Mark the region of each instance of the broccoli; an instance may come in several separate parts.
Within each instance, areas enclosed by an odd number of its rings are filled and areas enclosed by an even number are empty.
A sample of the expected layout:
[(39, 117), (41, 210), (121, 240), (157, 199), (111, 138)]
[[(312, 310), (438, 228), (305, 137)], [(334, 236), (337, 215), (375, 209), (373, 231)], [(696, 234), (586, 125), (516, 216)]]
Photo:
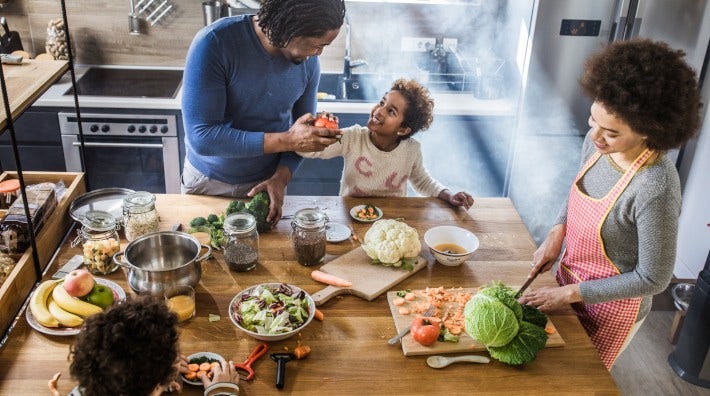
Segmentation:
[(208, 223), (207, 219), (203, 217), (195, 217), (190, 221), (190, 225), (191, 227), (206, 226)]
[(211, 224), (217, 223), (221, 221), (220, 220), (219, 217), (215, 214), (210, 214), (207, 218), (207, 222)]
[(269, 212), (270, 200), (268, 194), (263, 191), (256, 194), (246, 205), (246, 210), (256, 218), (258, 232), (268, 232), (271, 228), (271, 224), (266, 221)]
[(242, 201), (235, 200), (230, 202), (226, 210), (226, 214), (227, 216), (233, 214), (233, 213), (244, 212), (246, 211), (246, 206), (243, 201)]

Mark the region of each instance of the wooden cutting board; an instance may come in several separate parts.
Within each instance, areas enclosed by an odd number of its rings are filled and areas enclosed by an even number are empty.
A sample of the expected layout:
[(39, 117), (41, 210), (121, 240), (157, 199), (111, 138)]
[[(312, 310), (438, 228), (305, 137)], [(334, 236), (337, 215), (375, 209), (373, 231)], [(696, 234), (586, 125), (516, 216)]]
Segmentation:
[(352, 283), (352, 286), (346, 288), (329, 286), (311, 295), (317, 307), (333, 297), (344, 294), (351, 294), (362, 298), (366, 300), (371, 301), (403, 280), (409, 277), (426, 266), (428, 262), (419, 255), (417, 263), (412, 271), (407, 271), (400, 268), (388, 267), (380, 265), (373, 265), (370, 257), (359, 247), (323, 265), (319, 270), (344, 279)]
[[(407, 334), (401, 341), (402, 349), (405, 356), (428, 355), (454, 353), (487, 351), (485, 346), (471, 338), (465, 331), (462, 331), (458, 343), (444, 342), (437, 342), (430, 346), (424, 346), (413, 340), (411, 334)], [(399, 311), (400, 307), (394, 305), (393, 300), (398, 297), (396, 290), (388, 292), (387, 297), (388, 301), (394, 320), (397, 333), (410, 326), (417, 314), (402, 315)], [(556, 347), (563, 346), (565, 342), (556, 330), (552, 335), (548, 335), (546, 347)], [(427, 298), (422, 296), (424, 291), (416, 290), (412, 292), (418, 297), (414, 301), (405, 303), (404, 307), (409, 307), (428, 302)], [(471, 288), (466, 288), (460, 289), (456, 289), (475, 294), (477, 289)], [(514, 291), (520, 287), (512, 287)], [(548, 326), (552, 324), (548, 318)]]

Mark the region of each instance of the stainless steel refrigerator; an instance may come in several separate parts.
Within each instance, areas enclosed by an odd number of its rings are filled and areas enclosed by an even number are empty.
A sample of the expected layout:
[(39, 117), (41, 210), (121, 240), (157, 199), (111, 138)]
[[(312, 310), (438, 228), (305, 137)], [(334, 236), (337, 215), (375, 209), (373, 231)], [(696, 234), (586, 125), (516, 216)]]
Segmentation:
[[(666, 42), (673, 47), (686, 51), (688, 61), (699, 73), (706, 62), (710, 37), (710, 6), (707, 0), (536, 0), (534, 7), (527, 59), (523, 72), (523, 90), (515, 142), (506, 180), (506, 189), (536, 241), (540, 243), (553, 223), (561, 204), (567, 197), (570, 184), (578, 168), (581, 145), (588, 128), (587, 123), (591, 101), (581, 93), (578, 83), (586, 58), (610, 41), (637, 37), (644, 37)], [(681, 169), (692, 162), (695, 141), (689, 144), (689, 149), (682, 152), (678, 162)], [(682, 178), (689, 171), (685, 168), (681, 173)], [(697, 270), (702, 269), (702, 260)]]

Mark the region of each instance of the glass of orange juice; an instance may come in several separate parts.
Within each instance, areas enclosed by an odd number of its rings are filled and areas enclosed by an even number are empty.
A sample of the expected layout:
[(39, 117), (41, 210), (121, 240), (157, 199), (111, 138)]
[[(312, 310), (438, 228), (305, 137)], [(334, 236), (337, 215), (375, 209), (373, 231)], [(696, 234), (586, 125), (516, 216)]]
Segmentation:
[(195, 316), (195, 291), (193, 287), (186, 285), (177, 285), (172, 287), (171, 287), (165, 291), (165, 299), (167, 306), (177, 315), (179, 323), (181, 323), (190, 319)]

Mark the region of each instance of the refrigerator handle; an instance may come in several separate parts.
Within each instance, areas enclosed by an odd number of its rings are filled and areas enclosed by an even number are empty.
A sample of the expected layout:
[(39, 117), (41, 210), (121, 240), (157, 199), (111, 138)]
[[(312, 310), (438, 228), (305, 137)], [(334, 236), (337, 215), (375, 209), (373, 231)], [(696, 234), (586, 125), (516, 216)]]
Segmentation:
[(613, 16), (613, 24), (610, 36), (609, 41), (623, 40), (627, 40), (638, 35), (641, 23), (641, 18), (635, 18), (639, 7), (639, 0), (617, 0), (615, 4), (615, 8)]

